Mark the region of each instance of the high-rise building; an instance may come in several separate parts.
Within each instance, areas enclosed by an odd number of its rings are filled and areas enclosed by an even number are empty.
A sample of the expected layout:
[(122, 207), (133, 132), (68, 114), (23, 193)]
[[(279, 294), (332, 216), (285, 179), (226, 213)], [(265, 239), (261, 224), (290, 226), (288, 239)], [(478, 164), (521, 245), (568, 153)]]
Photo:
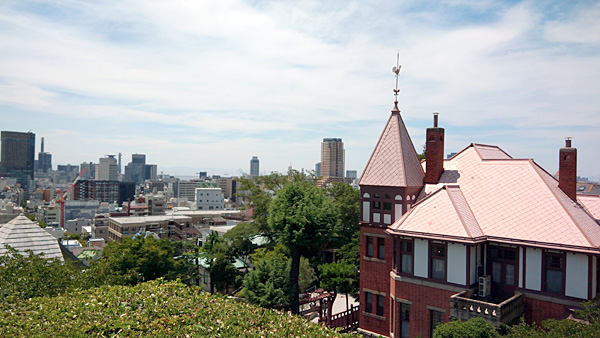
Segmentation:
[(321, 176), (321, 162), (317, 162), (315, 165), (315, 172), (316, 176)]
[(99, 159), (99, 163), (97, 164), (95, 176), (96, 180), (107, 180), (114, 181), (118, 180), (118, 168), (117, 161), (114, 155), (107, 155), (107, 157)]
[(253, 156), (251, 160), (250, 161), (250, 173), (251, 177), (255, 177), (259, 176), (259, 160), (257, 156)]
[(146, 154), (132, 154), (132, 161), (125, 166), (125, 172), (124, 179), (125, 181), (134, 182), (140, 184), (144, 182), (146, 174)]
[(131, 182), (120, 182), (116, 180), (80, 180), (73, 186), (73, 200), (94, 200), (102, 202), (116, 202), (120, 205), (128, 199), (133, 199), (135, 196), (135, 184)]
[(92, 162), (82, 162), (80, 165), (80, 173), (81, 171), (82, 173), (85, 168), (85, 172), (81, 175), (81, 179), (95, 179), (96, 165)]
[(146, 164), (145, 166), (145, 170), (144, 179), (153, 181), (157, 179), (157, 165), (155, 164)]
[(334, 177), (339, 178), (344, 178), (344, 166), (345, 156), (342, 139), (340, 138), (324, 138), (321, 147), (321, 176), (324, 178)]
[(346, 178), (355, 179), (357, 179), (357, 170), (346, 170)]
[(41, 150), (38, 154), (38, 166), (37, 168), (40, 172), (47, 173), (52, 169), (52, 157), (50, 153), (44, 152), (44, 139), (42, 136), (41, 141)]
[(24, 189), (28, 189), (34, 176), (35, 146), (35, 134), (30, 132), (25, 133), (21, 132), (2, 131), (0, 136), (1, 140), (1, 152), (0, 175), (17, 179), (17, 183), (20, 183)]

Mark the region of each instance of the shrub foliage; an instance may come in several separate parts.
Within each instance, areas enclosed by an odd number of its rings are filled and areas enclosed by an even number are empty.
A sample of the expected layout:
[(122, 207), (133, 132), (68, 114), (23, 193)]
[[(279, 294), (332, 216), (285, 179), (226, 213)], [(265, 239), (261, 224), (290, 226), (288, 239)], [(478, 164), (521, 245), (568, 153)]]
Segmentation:
[(106, 286), (54, 297), (47, 296), (16, 302), (0, 303), (0, 337), (102, 337), (106, 336), (117, 337), (263, 337), (269, 336), (288, 337), (340, 337), (344, 336), (323, 326), (309, 322), (302, 318), (281, 313), (202, 292), (198, 287), (190, 287), (178, 282), (167, 282), (161, 279), (132, 286)]

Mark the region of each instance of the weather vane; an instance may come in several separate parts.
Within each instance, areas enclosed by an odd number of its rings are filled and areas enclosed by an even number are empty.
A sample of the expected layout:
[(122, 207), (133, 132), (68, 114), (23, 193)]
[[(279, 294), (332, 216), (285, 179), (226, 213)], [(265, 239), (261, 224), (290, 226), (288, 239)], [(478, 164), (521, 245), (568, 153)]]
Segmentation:
[(392, 70), (396, 75), (396, 86), (394, 90), (395, 102), (396, 104), (398, 101), (398, 94), (400, 90), (398, 88), (398, 79), (401, 66), (399, 64), (399, 52), (398, 50), (397, 59), (397, 64)]

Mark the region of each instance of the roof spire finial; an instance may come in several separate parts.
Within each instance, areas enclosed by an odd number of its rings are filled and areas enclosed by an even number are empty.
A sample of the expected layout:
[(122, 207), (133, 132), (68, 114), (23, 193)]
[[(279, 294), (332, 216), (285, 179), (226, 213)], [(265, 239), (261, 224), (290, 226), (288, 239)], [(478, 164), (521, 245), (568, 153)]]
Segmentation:
[(396, 84), (394, 91), (393, 89), (395, 98), (394, 105), (395, 103), (394, 110), (395, 111), (399, 111), (398, 106), (397, 108), (398, 100), (398, 95), (400, 90), (398, 88), (398, 80), (399, 74), (401, 67), (401, 65), (399, 65), (399, 51), (398, 49), (397, 58), (397, 64), (392, 70), (394, 74), (395, 72)]

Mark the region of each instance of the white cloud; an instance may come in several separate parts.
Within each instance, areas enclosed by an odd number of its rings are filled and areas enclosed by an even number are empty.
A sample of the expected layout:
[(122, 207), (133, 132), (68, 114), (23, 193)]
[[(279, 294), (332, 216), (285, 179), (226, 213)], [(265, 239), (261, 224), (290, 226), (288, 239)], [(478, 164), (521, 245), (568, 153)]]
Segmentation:
[[(421, 3), (283, 1), (252, 3), (235, 0), (211, 2), (185, 1), (104, 1), (6, 2), (0, 5), (0, 115), (8, 122), (4, 128), (34, 130), (45, 137), (57, 163), (95, 160), (106, 152), (147, 153), (149, 160), (166, 167), (204, 167), (245, 168), (251, 155), (260, 155), (262, 169), (284, 170), (290, 162), (299, 167), (311, 168), (319, 158), (319, 144), (322, 137), (342, 137), (347, 145), (347, 168), (362, 170), (392, 107), (393, 75), (390, 71), (398, 48), (401, 55), (400, 108), (415, 140), (422, 136), (422, 129), (430, 124), (432, 112), (439, 111), (447, 128), (458, 127), (464, 133), (453, 138), (470, 142), (481, 135), (501, 146), (508, 134), (518, 142), (532, 130), (547, 144), (568, 129), (575, 139), (593, 140), (593, 134), (582, 130), (600, 122), (600, 97), (596, 84), (600, 71), (600, 55), (595, 49), (598, 5), (579, 9), (550, 22), (543, 12), (529, 2), (515, 5), (486, 1), (474, 6), (462, 1)], [(547, 145), (535, 143), (528, 157), (547, 156)], [(579, 167), (592, 173), (600, 164), (597, 160)], [(21, 112), (18, 118), (5, 119), (5, 113)], [(60, 134), (56, 130), (72, 130), (77, 134)]]
[(545, 36), (550, 42), (565, 43), (570, 43), (591, 44), (596, 45), (600, 44), (600, 23), (598, 19), (600, 16), (600, 4), (596, 3), (591, 7), (581, 7), (575, 15), (564, 20), (555, 20), (547, 22), (544, 28)]

